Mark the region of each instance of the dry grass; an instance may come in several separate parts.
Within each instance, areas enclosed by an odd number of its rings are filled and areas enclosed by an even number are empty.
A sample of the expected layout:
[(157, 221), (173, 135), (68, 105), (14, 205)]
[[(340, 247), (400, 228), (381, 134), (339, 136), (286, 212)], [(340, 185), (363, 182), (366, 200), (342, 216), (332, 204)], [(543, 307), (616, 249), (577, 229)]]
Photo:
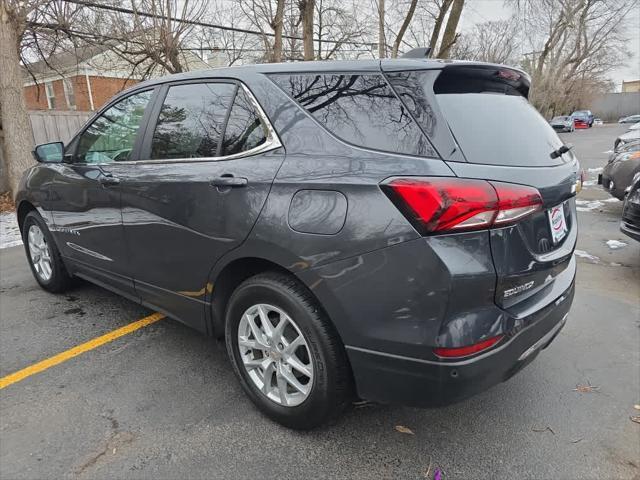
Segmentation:
[(11, 195), (10, 192), (0, 193), (0, 213), (9, 212), (11, 212), (15, 210), (15, 206)]

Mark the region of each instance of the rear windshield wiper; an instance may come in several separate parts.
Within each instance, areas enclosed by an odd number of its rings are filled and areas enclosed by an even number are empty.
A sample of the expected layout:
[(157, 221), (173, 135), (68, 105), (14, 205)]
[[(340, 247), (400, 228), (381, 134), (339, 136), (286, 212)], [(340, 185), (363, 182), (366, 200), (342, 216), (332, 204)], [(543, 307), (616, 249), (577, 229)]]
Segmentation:
[(550, 153), (550, 157), (553, 159), (557, 158), (564, 154), (568, 152), (574, 147), (571, 143), (567, 145), (563, 145), (556, 150), (555, 150)]

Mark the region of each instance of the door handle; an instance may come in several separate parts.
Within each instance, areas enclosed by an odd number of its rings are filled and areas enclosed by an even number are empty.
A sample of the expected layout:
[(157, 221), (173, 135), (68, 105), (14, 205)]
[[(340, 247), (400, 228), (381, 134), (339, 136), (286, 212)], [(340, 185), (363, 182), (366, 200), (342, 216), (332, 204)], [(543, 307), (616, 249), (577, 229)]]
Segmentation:
[(120, 179), (117, 177), (113, 176), (113, 174), (107, 172), (103, 172), (103, 173), (98, 179), (99, 183), (104, 186), (112, 186), (117, 185), (120, 183)]
[(231, 187), (229, 188), (238, 187), (244, 187), (248, 185), (248, 179), (243, 177), (236, 177), (230, 174), (226, 174), (219, 177), (210, 180), (210, 185), (216, 187)]

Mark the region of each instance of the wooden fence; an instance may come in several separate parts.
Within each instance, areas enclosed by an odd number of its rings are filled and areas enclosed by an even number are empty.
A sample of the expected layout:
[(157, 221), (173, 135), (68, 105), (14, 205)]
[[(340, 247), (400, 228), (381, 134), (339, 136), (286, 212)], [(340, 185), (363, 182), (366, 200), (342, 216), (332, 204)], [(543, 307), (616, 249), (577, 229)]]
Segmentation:
[[(95, 112), (75, 111), (38, 110), (40, 111), (29, 111), (28, 114), (31, 125), (33, 145), (50, 142), (59, 141), (66, 143), (72, 138), (93, 114)], [(3, 137), (2, 129), (0, 127), (0, 193), (6, 190), (8, 187), (6, 163), (3, 149), (4, 141), (11, 141)]]
[(74, 111), (39, 110), (41, 111), (29, 111), (29, 118), (32, 129), (32, 136), (34, 145), (44, 143), (57, 141), (68, 142), (93, 114), (94, 112)]

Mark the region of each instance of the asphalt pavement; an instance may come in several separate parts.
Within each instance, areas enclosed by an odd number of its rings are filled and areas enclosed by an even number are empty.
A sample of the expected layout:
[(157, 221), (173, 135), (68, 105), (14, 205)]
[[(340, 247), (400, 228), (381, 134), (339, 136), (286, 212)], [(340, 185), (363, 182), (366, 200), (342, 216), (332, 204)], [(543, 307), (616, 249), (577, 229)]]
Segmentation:
[[(444, 479), (640, 479), (640, 424), (630, 421), (640, 403), (640, 245), (618, 231), (622, 202), (614, 201), (594, 182), (616, 137), (626, 127), (609, 125), (563, 135), (574, 148), (590, 178), (580, 196), (577, 291), (567, 325), (554, 342), (529, 366), (507, 382), (462, 403), (441, 409), (418, 409), (367, 404), (353, 409), (332, 425), (310, 432), (292, 432), (264, 418), (244, 395), (231, 370), (223, 344), (204, 337), (166, 318), (0, 390), (0, 479), (81, 478), (219, 479), (242, 478), (386, 478), (431, 479), (439, 468)], [(0, 378), (153, 313), (96, 286), (82, 284), (63, 296), (42, 292), (31, 275), (21, 246), (0, 250)], [(404, 426), (412, 433), (400, 433), (395, 427)]]

